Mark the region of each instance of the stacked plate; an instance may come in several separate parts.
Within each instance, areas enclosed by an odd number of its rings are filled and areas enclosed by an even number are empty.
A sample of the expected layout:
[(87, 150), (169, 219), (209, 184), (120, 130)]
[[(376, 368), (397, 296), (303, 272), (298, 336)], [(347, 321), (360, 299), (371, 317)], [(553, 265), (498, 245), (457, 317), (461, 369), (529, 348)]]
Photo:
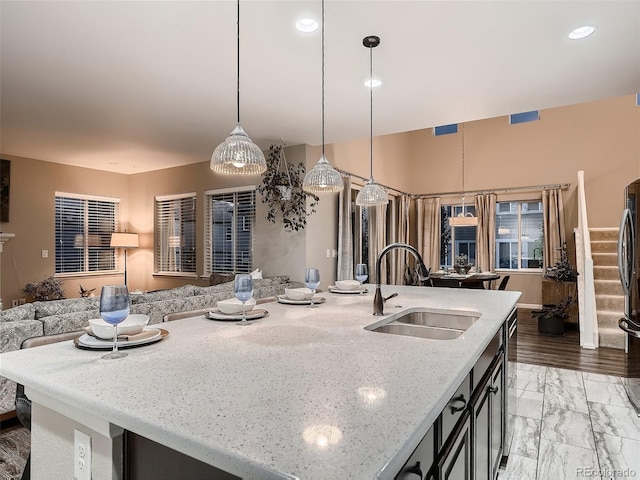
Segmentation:
[[(311, 305), (311, 299), (294, 299), (290, 298), (286, 295), (278, 295), (278, 302), (280, 303), (294, 305)], [(327, 300), (321, 296), (313, 296), (313, 304), (320, 304), (325, 302)]]
[[(157, 342), (161, 340), (168, 335), (168, 331), (159, 328), (151, 327), (145, 327), (141, 332), (134, 335), (118, 336), (117, 344), (119, 349), (132, 348), (150, 344)], [(113, 347), (113, 339), (101, 339), (90, 333), (86, 333), (74, 340), (74, 345), (79, 348), (83, 349), (100, 350), (111, 350)]]
[[(212, 320), (225, 321), (235, 321), (242, 320), (242, 313), (226, 313), (222, 312), (219, 308), (215, 308), (206, 313), (205, 317)], [(256, 308), (246, 311), (246, 320), (253, 320), (264, 317), (268, 314), (268, 311), (264, 309), (254, 309)]]
[(365, 286), (349, 289), (343, 289), (338, 287), (334, 285), (329, 285), (328, 289), (331, 293), (344, 294), (354, 294), (367, 293), (368, 291)]

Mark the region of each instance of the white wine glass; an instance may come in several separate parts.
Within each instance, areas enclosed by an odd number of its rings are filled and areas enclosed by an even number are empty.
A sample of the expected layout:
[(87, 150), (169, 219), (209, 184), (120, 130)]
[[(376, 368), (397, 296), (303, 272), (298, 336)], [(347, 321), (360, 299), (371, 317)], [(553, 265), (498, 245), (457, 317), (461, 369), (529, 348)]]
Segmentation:
[(360, 295), (364, 294), (363, 282), (367, 280), (368, 276), (368, 268), (366, 264), (357, 264), (355, 270), (355, 279), (360, 282)]
[(103, 286), (101, 290), (100, 303), (100, 314), (103, 320), (113, 326), (113, 351), (105, 355), (101, 358), (108, 359), (114, 359), (126, 357), (127, 353), (118, 351), (117, 340), (117, 325), (123, 321), (129, 315), (130, 309), (130, 303), (129, 294), (126, 286), (122, 285), (118, 286)]
[(320, 283), (320, 273), (318, 268), (313, 267), (311, 268), (307, 268), (305, 272), (305, 286), (312, 290), (312, 294), (310, 306), (308, 307), (315, 308), (318, 306), (314, 304), (313, 298)]
[(250, 274), (236, 274), (234, 281), (234, 294), (237, 299), (242, 302), (242, 320), (236, 324), (243, 326), (252, 325), (246, 321), (245, 303), (253, 296), (253, 289), (252, 278)]

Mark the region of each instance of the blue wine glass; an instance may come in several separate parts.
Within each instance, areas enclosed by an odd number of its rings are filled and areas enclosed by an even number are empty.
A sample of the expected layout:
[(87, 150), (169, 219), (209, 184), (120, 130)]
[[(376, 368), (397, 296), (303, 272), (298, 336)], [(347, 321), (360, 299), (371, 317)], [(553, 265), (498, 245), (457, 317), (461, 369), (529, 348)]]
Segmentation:
[(368, 268), (366, 264), (357, 264), (355, 270), (355, 276), (356, 280), (360, 282), (360, 295), (364, 294), (363, 282), (367, 280), (368, 276)]
[(113, 325), (113, 351), (101, 357), (107, 359), (114, 359), (126, 357), (127, 353), (118, 351), (117, 342), (117, 325), (123, 321), (129, 314), (130, 310), (130, 303), (129, 294), (126, 286), (122, 285), (118, 286), (102, 286), (99, 307), (101, 318), (106, 322)]
[(310, 306), (308, 307), (315, 308), (318, 306), (314, 304), (313, 298), (318, 287), (320, 283), (320, 273), (318, 268), (311, 267), (313, 268), (307, 268), (305, 272), (305, 286), (312, 290), (312, 294)]
[(242, 321), (237, 323), (237, 324), (242, 326), (251, 325), (246, 321), (245, 304), (252, 296), (253, 292), (252, 278), (250, 274), (236, 274), (234, 281), (234, 293), (236, 298), (242, 302)]

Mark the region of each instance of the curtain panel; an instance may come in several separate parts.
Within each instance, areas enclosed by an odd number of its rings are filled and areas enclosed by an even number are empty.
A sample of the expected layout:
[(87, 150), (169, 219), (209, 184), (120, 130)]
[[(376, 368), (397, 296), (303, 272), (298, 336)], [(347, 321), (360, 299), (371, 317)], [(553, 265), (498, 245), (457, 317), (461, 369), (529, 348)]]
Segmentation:
[(339, 195), (339, 214), (338, 237), (338, 249), (337, 280), (354, 279), (353, 250), (352, 208), (351, 195), (351, 177), (342, 175), (343, 188)]
[(441, 212), (440, 197), (420, 199), (416, 200), (417, 217), (418, 249), (421, 253), (427, 267), (435, 271), (440, 268), (441, 245)]
[[(404, 243), (408, 244), (410, 232), (409, 216), (411, 200), (409, 196), (403, 195), (396, 199), (396, 224), (394, 242)], [(391, 253), (393, 262), (392, 267), (393, 275), (391, 278), (392, 283), (398, 285), (406, 285), (405, 276), (408, 264), (407, 257), (408, 252), (402, 249), (398, 249)]]
[(378, 206), (368, 208), (369, 220), (369, 249), (370, 269), (369, 273), (370, 283), (380, 282), (386, 284), (391, 276), (387, 268), (387, 262), (385, 257), (381, 262), (381, 272), (384, 272), (380, 281), (375, 270), (377, 258), (386, 245), (387, 232), (386, 231), (386, 215), (387, 205), (376, 205)]
[(478, 223), (476, 231), (476, 267), (480, 267), (484, 271), (495, 271), (496, 255), (496, 207), (497, 195), (493, 193), (475, 196), (475, 206), (478, 219)]
[(553, 189), (551, 190), (543, 190), (542, 194), (543, 212), (544, 245), (543, 264), (543, 270), (545, 270), (559, 260), (561, 255), (560, 251), (566, 240), (564, 212), (561, 189)]

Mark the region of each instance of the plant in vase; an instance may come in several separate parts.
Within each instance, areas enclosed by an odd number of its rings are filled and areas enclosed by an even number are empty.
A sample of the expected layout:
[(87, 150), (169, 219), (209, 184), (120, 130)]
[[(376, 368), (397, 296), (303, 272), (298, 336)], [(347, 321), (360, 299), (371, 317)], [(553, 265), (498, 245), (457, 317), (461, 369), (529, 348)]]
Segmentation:
[[(284, 155), (284, 145), (271, 145), (266, 159), (267, 169), (263, 176), (262, 184), (257, 187), (257, 191), (262, 195), (262, 202), (268, 205), (266, 219), (275, 224), (278, 217), (282, 218), (285, 230), (293, 232), (305, 229), (307, 221), (305, 217), (315, 213), (319, 199), (316, 195), (308, 194), (302, 190), (302, 186), (305, 168), (302, 162), (297, 165), (289, 164)], [(310, 196), (310, 201), (307, 208), (307, 200)]]
[(544, 304), (542, 309), (532, 311), (532, 316), (538, 319), (538, 332), (543, 335), (556, 336), (564, 335), (564, 321), (569, 318), (570, 314), (569, 313), (574, 297), (568, 296), (556, 304)]
[(456, 256), (454, 260), (454, 264), (453, 267), (455, 271), (459, 274), (463, 275), (469, 272), (471, 265), (468, 260), (468, 256), (463, 253)]
[(43, 280), (30, 283), (25, 286), (22, 291), (27, 295), (31, 296), (36, 301), (43, 301), (63, 299), (64, 297), (64, 293), (61, 281), (51, 276)]

